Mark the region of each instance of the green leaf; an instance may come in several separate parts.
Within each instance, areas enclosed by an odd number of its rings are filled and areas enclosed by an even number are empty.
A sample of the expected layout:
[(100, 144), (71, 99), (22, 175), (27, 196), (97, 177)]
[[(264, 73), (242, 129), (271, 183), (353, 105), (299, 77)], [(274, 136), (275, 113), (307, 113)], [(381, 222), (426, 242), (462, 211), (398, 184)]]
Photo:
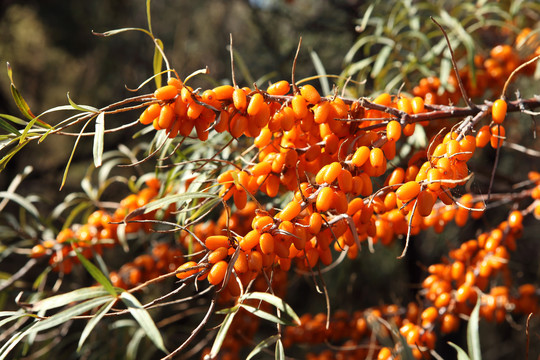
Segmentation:
[(94, 164), (96, 168), (101, 166), (102, 162), (104, 143), (104, 135), (105, 127), (104, 118), (105, 114), (102, 112), (100, 112), (96, 119), (95, 126), (95, 131), (93, 147), (93, 154)]
[(130, 292), (124, 292), (119, 296), (128, 308), (128, 310), (134, 318), (139, 324), (146, 334), (155, 345), (161, 350), (166, 353), (168, 352), (164, 345), (163, 339), (160, 333), (153, 320), (148, 312), (135, 297)]
[(468, 349), (469, 355), (471, 360), (481, 360), (481, 349), (479, 335), (479, 319), (480, 301), (477, 302), (470, 316), (467, 328), (467, 339)]
[(97, 113), (100, 111), (98, 109), (87, 105), (79, 105), (74, 102), (70, 97), (68, 91), (67, 96), (68, 101), (72, 107), (76, 110), (77, 110), (84, 112), (88, 112)]
[(6, 131), (14, 134), (18, 136), (22, 136), (22, 135), (18, 130), (5, 120), (4, 119), (5, 115), (1, 114), (0, 115), (0, 128), (4, 129)]
[(87, 287), (75, 290), (68, 293), (57, 295), (44, 299), (38, 301), (32, 304), (32, 311), (36, 312), (48, 310), (58, 308), (73, 302), (77, 302), (104, 296), (110, 293), (103, 288), (96, 286), (92, 287)]
[(371, 76), (372, 78), (376, 78), (384, 67), (388, 62), (389, 56), (393, 48), (393, 46), (387, 45), (381, 49), (376, 59), (371, 72)]
[(86, 301), (67, 308), (67, 309), (62, 311), (43, 320), (36, 322), (31, 328), (30, 333), (33, 333), (49, 329), (56, 326), (66, 322), (72, 319), (77, 316), (82, 314), (113, 299), (110, 295), (106, 295), (92, 299)]
[(81, 130), (77, 137), (69, 158), (65, 168), (61, 183), (60, 189), (62, 189), (65, 184), (69, 170), (72, 161), (77, 147), (80, 140), (84, 131), (92, 119), (89, 119), (84, 125)]
[(26, 210), (33, 216), (37, 219), (39, 219), (39, 213), (36, 207), (29, 201), (20, 195), (12, 192), (2, 191), (0, 193), (0, 198), (3, 198), (8, 199), (15, 202), (25, 209)]
[(74, 250), (78, 258), (83, 265), (93, 278), (105, 288), (111, 295), (116, 296), (117, 293), (114, 287), (108, 278), (93, 264), (87, 259), (77, 250)]
[(28, 105), (22, 96), (13, 83), (10, 85), (12, 96), (17, 106), (23, 115), (30, 120), (34, 119), (35, 117), (30, 110), (30, 109)]
[(132, 336), (126, 348), (126, 360), (133, 360), (137, 359), (137, 352), (140, 344), (145, 335), (145, 334), (144, 330), (140, 329), (138, 329)]
[(322, 62), (320, 58), (316, 52), (312, 50), (311, 52), (310, 50), (310, 55), (316, 71), (319, 76), (320, 76), (319, 80), (321, 85), (322, 94), (325, 95), (329, 95), (330, 93), (330, 87), (326, 71)]
[(27, 121), (19, 118), (18, 117), (7, 114), (0, 114), (0, 117), (19, 125), (25, 126), (29, 123)]
[(240, 304), (240, 306), (249, 312), (258, 317), (269, 321), (278, 324), (292, 326), (290, 325), (295, 325), (295, 323), (264, 311), (256, 307), (244, 304)]
[(98, 323), (103, 317), (112, 307), (116, 303), (116, 299), (112, 299), (109, 303), (104, 304), (94, 315), (89, 321), (85, 327), (83, 331), (79, 340), (78, 345), (77, 352), (81, 352), (80, 351), (86, 339)]
[(13, 148), (1, 159), (0, 160), (0, 171), (2, 171), (14, 155), (19, 151), (26, 145), (28, 144), (28, 140), (24, 141), (26, 142), (20, 143), (19, 143)]
[(451, 342), (448, 342), (448, 344), (455, 348), (457, 352), (457, 359), (460, 360), (470, 360), (470, 358), (467, 354), (462, 348), (455, 344)]
[(273, 344), (280, 339), (280, 335), (274, 335), (265, 339), (258, 344), (257, 345), (249, 354), (245, 360), (249, 360), (266, 348)]
[(275, 359), (278, 360), (285, 360), (285, 356), (284, 347), (282, 343), (281, 339), (278, 339), (275, 350)]
[(227, 315), (222, 323), (219, 328), (219, 330), (216, 336), (210, 352), (208, 356), (211, 358), (215, 358), (219, 353), (224, 340), (225, 340), (228, 330), (237, 312), (232, 312)]
[(170, 204), (175, 203), (182, 201), (186, 201), (198, 198), (217, 198), (217, 196), (213, 194), (191, 192), (189, 193), (170, 195), (157, 200), (151, 202), (144, 206), (133, 211), (127, 215), (125, 221), (128, 221), (133, 218), (137, 216), (151, 212), (158, 209), (164, 208), (170, 205)]
[(295, 323), (300, 324), (300, 320), (298, 316), (291, 307), (280, 298), (274, 295), (268, 293), (258, 292), (253, 292), (251, 293), (247, 293), (241, 297), (241, 302), (250, 299), (256, 299), (261, 300), (267, 302), (286, 314), (292, 319)]
[[(153, 61), (153, 68), (155, 77), (154, 78), (157, 88), (160, 88), (162, 85), (162, 77), (161, 77), (163, 57), (162, 52), (164, 48), (162, 40), (155, 38), (155, 45)], [(150, 28), (150, 16), (148, 19), (149, 23)], [(149, 7), (149, 0), (147, 4)]]
[(151, 0), (147, 0), (146, 3), (146, 11), (147, 15), (148, 29), (150, 34), (153, 34), (152, 30), (151, 19)]

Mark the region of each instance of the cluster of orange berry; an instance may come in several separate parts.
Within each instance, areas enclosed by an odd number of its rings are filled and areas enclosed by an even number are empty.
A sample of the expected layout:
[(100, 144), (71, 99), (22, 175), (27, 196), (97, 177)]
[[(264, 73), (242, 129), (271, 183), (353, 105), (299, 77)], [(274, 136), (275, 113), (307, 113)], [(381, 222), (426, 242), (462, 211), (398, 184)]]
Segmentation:
[[(151, 179), (146, 182), (147, 187), (143, 188), (136, 194), (131, 194), (121, 200), (118, 208), (112, 213), (102, 210), (97, 210), (89, 215), (85, 224), (75, 224), (60, 231), (55, 239), (45, 240), (33, 247), (31, 251), (31, 257), (38, 258), (50, 255), (49, 262), (54, 271), (60, 271), (67, 274), (71, 272), (73, 264), (80, 262), (73, 250), (79, 251), (87, 258), (91, 258), (94, 252), (102, 253), (104, 247), (113, 247), (118, 241), (118, 223), (122, 222), (129, 213), (145, 205), (157, 196), (161, 185), (157, 179)], [(135, 233), (141, 230), (149, 231), (148, 223), (130, 222), (125, 225), (125, 234)], [(154, 219), (155, 212), (134, 217), (132, 220)]]

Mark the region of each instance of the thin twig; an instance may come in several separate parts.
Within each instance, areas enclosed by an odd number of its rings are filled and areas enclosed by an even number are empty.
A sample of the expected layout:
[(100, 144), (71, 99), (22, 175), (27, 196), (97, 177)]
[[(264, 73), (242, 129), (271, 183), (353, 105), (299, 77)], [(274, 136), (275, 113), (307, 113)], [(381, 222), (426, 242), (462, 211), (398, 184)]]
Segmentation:
[(467, 95), (464, 85), (463, 85), (455, 59), (454, 53), (452, 48), (447, 34), (443, 27), (433, 18), (435, 17), (430, 16), (431, 20), (440, 28), (444, 36), (448, 46), (451, 56), (451, 60), (456, 77), (459, 85), (462, 96), (465, 102), (468, 106), (468, 107), (473, 109), (474, 105), (471, 100)]
[(297, 61), (302, 42), (302, 37), (300, 37), (295, 56), (293, 62), (291, 79), (292, 83), (293, 90), (293, 94), (297, 94), (298, 92), (299, 91), (295, 81), (295, 74)]

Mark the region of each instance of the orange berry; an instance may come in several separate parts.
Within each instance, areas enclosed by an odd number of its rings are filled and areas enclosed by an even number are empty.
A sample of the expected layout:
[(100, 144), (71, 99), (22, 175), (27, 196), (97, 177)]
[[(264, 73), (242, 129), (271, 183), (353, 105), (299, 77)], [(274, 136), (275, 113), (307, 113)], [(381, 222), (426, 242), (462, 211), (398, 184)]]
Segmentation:
[(234, 86), (228, 85), (223, 85), (217, 87), (213, 89), (214, 93), (215, 93), (216, 99), (221, 101), (223, 100), (227, 100), (231, 99), (235, 90)]
[(436, 199), (429, 190), (423, 190), (418, 194), (417, 201), (417, 207), (416, 209), (421, 216), (425, 217), (429, 215), (431, 215), (430, 214), (432, 210)]
[(274, 251), (274, 243), (275, 241), (273, 237), (270, 233), (262, 233), (260, 237), (259, 242), (262, 253), (268, 255), (268, 254), (272, 254)]
[(247, 128), (248, 126), (248, 122), (247, 118), (239, 113), (238, 113), (231, 119), (230, 124), (230, 133), (233, 137), (238, 138), (242, 135)]
[(176, 277), (180, 279), (184, 279), (192, 275), (197, 273), (200, 269), (196, 269), (186, 270), (188, 269), (198, 265), (195, 261), (189, 261), (179, 266), (177, 269)]
[(233, 92), (232, 96), (234, 107), (240, 111), (242, 111), (246, 110), (247, 106), (247, 101), (246, 94), (244, 90), (240, 88), (236, 88)]
[(342, 170), (342, 165), (338, 162), (332, 162), (328, 167), (325, 173), (324, 174), (324, 182), (330, 184), (334, 182), (338, 177)]
[(313, 105), (319, 103), (321, 97), (317, 90), (311, 85), (308, 84), (301, 87), (300, 90), (301, 95), (305, 98), (306, 101)]
[(507, 102), (502, 99), (498, 99), (493, 103), (492, 108), (492, 119), (495, 124), (502, 124), (506, 116), (507, 110)]
[(422, 113), (425, 111), (424, 104), (424, 100), (420, 97), (416, 96), (418, 97), (414, 97), (411, 102), (411, 106), (414, 114), (417, 114)]
[(301, 119), (305, 117), (306, 117), (308, 110), (306, 100), (302, 95), (296, 94), (292, 99), (291, 104), (294, 115), (296, 119)]
[(148, 106), (145, 110), (141, 115), (139, 119), (140, 122), (144, 125), (148, 125), (150, 124), (160, 115), (161, 107), (159, 104), (155, 103)]
[(491, 138), (491, 134), (489, 126), (485, 125), (478, 130), (476, 137), (476, 147), (480, 148), (484, 147), (489, 143)]
[(316, 206), (319, 212), (323, 212), (328, 211), (331, 207), (334, 201), (333, 198), (334, 198), (334, 194), (333, 190), (329, 187), (325, 187), (321, 189), (320, 190), (317, 196), (316, 202)]
[(208, 260), (209, 263), (213, 264), (217, 263), (217, 262), (225, 259), (228, 255), (228, 248), (226, 247), (221, 247), (209, 253)]
[(223, 235), (214, 235), (206, 238), (205, 243), (206, 247), (210, 250), (215, 250), (219, 248), (220, 247), (229, 247), (229, 240), (227, 236)]
[(382, 167), (385, 161), (385, 159), (383, 151), (379, 148), (373, 148), (370, 152), (370, 153), (369, 157), (370, 163), (374, 168), (378, 168)]
[(407, 98), (400, 98), (397, 104), (399, 110), (404, 112), (408, 114), (412, 114), (413, 113), (413, 109), (411, 104), (411, 100)]
[(166, 105), (161, 108), (160, 114), (158, 120), (158, 124), (161, 129), (165, 129), (169, 127), (172, 123), (175, 117), (175, 115), (174, 111), (172, 107), (168, 105)]
[(346, 169), (342, 169), (339, 174), (338, 177), (338, 183), (339, 187), (342, 191), (347, 193), (352, 191), (353, 187), (353, 177), (351, 173)]
[(496, 148), (501, 147), (505, 138), (505, 128), (501, 125), (493, 125), (490, 129), (491, 133), (491, 137), (490, 142), (492, 147), (496, 149)]
[(259, 93), (255, 93), (253, 96), (252, 94), (249, 104), (247, 108), (247, 113), (252, 116), (256, 115), (262, 109), (264, 101), (264, 99), (263, 95)]
[(325, 101), (320, 103), (313, 107), (314, 118), (314, 122), (317, 124), (321, 124), (327, 122), (328, 116), (332, 107), (329, 102)]
[(252, 230), (249, 232), (240, 240), (239, 244), (243, 251), (248, 251), (252, 249), (259, 244), (259, 240), (261, 235), (257, 230)]
[(396, 195), (398, 199), (404, 202), (406, 202), (417, 197), (420, 192), (421, 188), (419, 183), (415, 181), (410, 181), (400, 186), (396, 191)]
[(167, 85), (157, 89), (154, 93), (154, 97), (159, 100), (165, 101), (170, 100), (172, 99), (178, 95), (178, 88), (172, 85)]
[(279, 214), (279, 218), (283, 221), (290, 221), (296, 217), (300, 213), (302, 209), (300, 204), (294, 200), (285, 206), (285, 207)]
[(386, 131), (386, 135), (389, 141), (393, 141), (394, 142), (398, 140), (401, 136), (401, 125), (398, 121), (392, 120), (387, 125)]
[(290, 89), (290, 86), (288, 82), (284, 80), (275, 83), (269, 86), (267, 90), (268, 94), (273, 95), (284, 95), (288, 93)]
[(365, 162), (369, 159), (370, 155), (370, 149), (366, 146), (360, 146), (355, 152), (351, 160), (352, 164), (357, 167), (360, 167), (365, 164)]
[(388, 93), (382, 93), (382, 94), (376, 97), (373, 101), (373, 103), (386, 106), (389, 106), (391, 103), (392, 102), (391, 97)]
[(227, 271), (228, 266), (227, 262), (222, 260), (213, 265), (208, 274), (208, 279), (209, 283), (213, 285), (217, 285), (221, 283), (223, 280)]
[(310, 215), (309, 220), (309, 232), (314, 235), (318, 234), (320, 231), (323, 221), (323, 219), (320, 213), (316, 212), (315, 212)]

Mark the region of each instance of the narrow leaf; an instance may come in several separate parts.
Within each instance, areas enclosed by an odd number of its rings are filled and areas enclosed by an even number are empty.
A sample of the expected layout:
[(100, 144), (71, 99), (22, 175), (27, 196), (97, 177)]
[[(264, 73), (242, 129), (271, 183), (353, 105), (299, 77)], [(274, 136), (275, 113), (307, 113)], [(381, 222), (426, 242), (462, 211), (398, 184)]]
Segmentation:
[(27, 121), (19, 118), (15, 116), (7, 114), (0, 114), (0, 117), (6, 119), (4, 120), (10, 121), (14, 123), (20, 125), (25, 126), (29, 123)]
[(29, 106), (28, 105), (22, 96), (13, 83), (10, 85), (12, 96), (18, 108), (24, 116), (30, 120), (34, 119), (35, 117), (30, 110)]
[(322, 93), (325, 95), (329, 95), (330, 93), (330, 87), (326, 71), (322, 62), (320, 58), (316, 52), (312, 50), (311, 52), (310, 50), (310, 55), (316, 71), (317, 73), (320, 77), (319, 79), (321, 86)]
[(78, 352), (80, 351), (86, 339), (90, 334), (95, 327), (103, 317), (112, 307), (115, 303), (117, 299), (113, 299), (108, 303), (104, 304), (94, 315), (89, 321), (85, 327), (83, 331), (79, 340), (77, 351)]
[(39, 321), (34, 324), (31, 329), (30, 333), (35, 333), (41, 331), (46, 330), (66, 322), (72, 319), (76, 316), (80, 315), (101, 305), (111, 300), (111, 296), (109, 295), (98, 297), (98, 298), (91, 299), (82, 303), (77, 304), (66, 309), (44, 320)]
[(296, 323), (289, 321), (287, 321), (277, 316), (264, 311), (256, 307), (244, 304), (240, 304), (240, 306), (249, 312), (258, 317), (262, 319), (264, 319), (277, 324), (286, 325), (293, 325)]
[(25, 209), (26, 210), (33, 216), (36, 218), (39, 218), (39, 213), (36, 207), (29, 201), (20, 195), (15, 193), (5, 191), (1, 191), (0, 194), (0, 198), (3, 198), (8, 199), (15, 202)]
[(68, 91), (67, 96), (67, 98), (71, 106), (75, 109), (83, 112), (87, 112), (89, 111), (93, 113), (97, 113), (99, 110), (96, 108), (86, 105), (79, 105), (74, 102), (70, 97)]
[(117, 294), (116, 290), (108, 278), (98, 268), (82, 255), (79, 251), (75, 250), (76, 255), (85, 268), (95, 280), (103, 286), (111, 295), (116, 296)]
[(381, 49), (377, 57), (372, 69), (371, 76), (372, 78), (376, 78), (383, 68), (388, 62), (388, 59), (391, 52), (393, 48), (393, 46), (391, 46), (387, 45)]
[(127, 292), (123, 292), (120, 296), (121, 300), (127, 305), (129, 311), (134, 318), (139, 324), (146, 334), (155, 345), (161, 350), (166, 353), (168, 352), (164, 345), (163, 339), (160, 333), (153, 320), (148, 312), (135, 297), (131, 293)]
[(278, 339), (275, 350), (275, 359), (278, 360), (285, 360), (285, 354), (284, 347), (282, 343), (281, 339)]
[(251, 292), (253, 293), (248, 293), (242, 297), (242, 301), (249, 299), (256, 299), (265, 301), (269, 303), (285, 313), (298, 324), (300, 324), (300, 320), (298, 316), (291, 307), (280, 298), (271, 294), (267, 293), (257, 292)]
[(35, 312), (48, 310), (58, 308), (73, 302), (77, 302), (104, 296), (108, 294), (108, 291), (101, 287), (95, 286), (93, 287), (87, 287), (71, 291), (71, 292), (50, 297), (36, 302), (32, 304), (32, 311)]
[(265, 339), (258, 344), (257, 345), (249, 354), (245, 360), (249, 360), (259, 353), (264, 349), (275, 343), (276, 341), (280, 339), (280, 335), (274, 335)]
[(479, 319), (480, 301), (477, 302), (470, 316), (467, 328), (467, 339), (468, 349), (469, 355), (471, 360), (481, 360), (481, 349), (479, 335)]
[(237, 312), (233, 312), (228, 314), (225, 318), (223, 322), (220, 326), (219, 330), (216, 336), (210, 352), (208, 356), (211, 358), (215, 358), (219, 353), (224, 340), (225, 340), (229, 328)]
[(150, 34), (153, 34), (152, 30), (151, 19), (151, 0), (147, 0), (146, 3), (146, 11), (147, 15), (148, 29)]
[[(155, 39), (155, 44), (153, 62), (153, 69), (155, 77), (154, 78), (157, 88), (160, 88), (162, 85), (162, 77), (161, 77), (163, 57), (162, 56), (162, 52), (164, 48), (163, 43), (160, 39)], [(150, 14), (148, 20), (149, 22), (149, 28), (150, 26)], [(149, 6), (150, 1), (146, 4)]]
[(22, 134), (14, 127), (5, 120), (4, 119), (4, 115), (0, 115), (0, 128), (4, 129), (6, 131), (14, 134), (18, 136), (22, 136)]
[(213, 194), (189, 192), (189, 193), (170, 195), (157, 200), (151, 202), (144, 206), (133, 211), (126, 216), (125, 221), (128, 221), (133, 218), (137, 216), (151, 212), (155, 210), (163, 208), (168, 206), (173, 203), (181, 201), (186, 201), (198, 198), (217, 198), (217, 196)]
[(93, 147), (93, 154), (94, 164), (96, 168), (101, 166), (102, 162), (104, 143), (104, 132), (105, 130), (104, 113), (100, 112), (96, 119), (95, 126), (95, 131)]
[(139, 31), (144, 33), (150, 36), (152, 36), (148, 31), (148, 30), (140, 28), (119, 28), (121, 29), (116, 29), (104, 32), (105, 33), (92, 32), (94, 35), (99, 36), (106, 37), (118, 34), (123, 32), (134, 31)]
[(457, 359), (460, 360), (470, 360), (469, 356), (467, 354), (462, 348), (455, 344), (451, 342), (449, 342), (447, 343), (457, 350)]

